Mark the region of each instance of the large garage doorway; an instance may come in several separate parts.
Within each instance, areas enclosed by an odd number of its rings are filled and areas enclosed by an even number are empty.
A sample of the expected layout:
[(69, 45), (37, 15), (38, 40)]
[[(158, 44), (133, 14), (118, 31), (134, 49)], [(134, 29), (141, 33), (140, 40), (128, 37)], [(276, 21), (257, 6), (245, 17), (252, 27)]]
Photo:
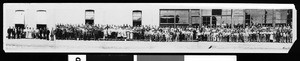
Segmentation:
[(133, 18), (133, 26), (141, 26), (142, 24), (142, 11), (140, 10), (135, 10), (132, 12)]
[(85, 24), (92, 25), (94, 24), (94, 10), (85, 10)]

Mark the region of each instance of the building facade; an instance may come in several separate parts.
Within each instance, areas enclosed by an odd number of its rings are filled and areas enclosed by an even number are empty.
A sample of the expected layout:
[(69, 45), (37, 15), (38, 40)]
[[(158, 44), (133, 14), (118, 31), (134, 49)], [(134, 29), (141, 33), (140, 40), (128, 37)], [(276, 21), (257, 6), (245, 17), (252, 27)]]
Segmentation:
[(27, 4), (4, 4), (4, 23), (6, 28), (10, 26), (19, 26), (39, 28), (40, 27), (54, 28), (55, 24), (102, 24), (107, 25), (105, 24), (121, 25), (125, 24), (135, 26), (144, 25), (167, 26), (177, 26), (208, 25), (235, 24), (242, 24), (245, 26), (252, 24), (265, 24), (269, 25), (284, 24), (291, 24), (292, 20), (292, 9), (241, 9), (219, 8), (202, 8), (202, 6), (184, 6), (164, 5), (156, 4), (158, 5), (146, 4), (123, 4), (119, 5), (115, 4), (59, 4), (34, 4), (31, 3)]

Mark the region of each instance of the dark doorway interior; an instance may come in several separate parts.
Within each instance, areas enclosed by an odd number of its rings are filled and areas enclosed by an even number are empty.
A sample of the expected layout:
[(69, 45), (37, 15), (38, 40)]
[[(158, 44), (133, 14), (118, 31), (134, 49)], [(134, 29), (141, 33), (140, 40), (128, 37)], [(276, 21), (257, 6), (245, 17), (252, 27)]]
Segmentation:
[(85, 20), (85, 24), (88, 25), (94, 25), (94, 19), (95, 11), (91, 9), (87, 10), (85, 10), (85, 18), (86, 16)]
[(221, 15), (222, 13), (222, 9), (212, 9), (212, 15)]
[(94, 24), (94, 20), (90, 20), (86, 19), (85, 22), (85, 24), (93, 25)]
[(25, 29), (25, 28), (24, 24), (15, 24), (15, 28), (20, 28)]
[(141, 24), (142, 26), (141, 21), (133, 21), (133, 26), (141, 26)]
[(37, 24), (37, 29), (43, 29), (47, 28), (47, 25), (45, 24)]
[(140, 10), (135, 10), (132, 12), (133, 18), (133, 26), (141, 26), (142, 24), (142, 11)]

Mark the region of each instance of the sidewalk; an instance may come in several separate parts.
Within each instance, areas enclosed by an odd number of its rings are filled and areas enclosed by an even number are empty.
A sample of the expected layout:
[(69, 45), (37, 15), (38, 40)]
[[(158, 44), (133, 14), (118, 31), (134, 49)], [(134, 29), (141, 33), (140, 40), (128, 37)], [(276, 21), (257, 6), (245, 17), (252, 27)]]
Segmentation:
[[(291, 47), (293, 43), (274, 43), (260, 42), (262, 43), (256, 42), (245, 42), (247, 43), (239, 42), (158, 42), (138, 41), (88, 41), (78, 40), (80, 41), (72, 40), (58, 40), (54, 41), (27, 39), (8, 39), (10, 40), (5, 40), (5, 51), (16, 51), (14, 52), (21, 51), (25, 52), (23, 51), (31, 52), (35, 51), (44, 52), (50, 52), (54, 51), (65, 52), (71, 52), (69, 51), (76, 52), (114, 52), (112, 51), (120, 52), (148, 52), (146, 51), (153, 52), (159, 52), (157, 53), (166, 52), (173, 52), (171, 51), (178, 52), (191, 52), (189, 53), (198, 52), (248, 52), (259, 53), (263, 52), (268, 53), (272, 53), (272, 51), (274, 51), (273, 53), (287, 53), (288, 51)], [(255, 51), (257, 52), (252, 52)]]

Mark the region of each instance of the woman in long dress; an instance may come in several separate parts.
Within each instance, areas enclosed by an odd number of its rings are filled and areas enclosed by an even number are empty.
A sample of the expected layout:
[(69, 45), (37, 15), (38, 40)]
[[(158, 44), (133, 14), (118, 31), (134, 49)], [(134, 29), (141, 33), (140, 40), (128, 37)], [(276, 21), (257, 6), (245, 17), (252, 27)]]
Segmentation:
[(28, 33), (28, 38), (30, 38), (31, 40), (32, 36), (33, 29), (29, 28), (28, 31), (27, 35)]
[(29, 31), (27, 26), (24, 30), (25, 35), (25, 39), (26, 37), (27, 39), (29, 34), (28, 33)]
[(175, 41), (178, 42), (179, 41), (179, 37), (180, 33), (178, 30), (176, 33)]
[(273, 31), (269, 32), (270, 36), (270, 38), (271, 42), (275, 42), (277, 40), (274, 39), (274, 35), (275, 31), (271, 32)]
[(243, 34), (244, 38), (244, 42), (248, 42), (249, 41), (248, 37), (249, 37), (248, 29), (244, 31)]

